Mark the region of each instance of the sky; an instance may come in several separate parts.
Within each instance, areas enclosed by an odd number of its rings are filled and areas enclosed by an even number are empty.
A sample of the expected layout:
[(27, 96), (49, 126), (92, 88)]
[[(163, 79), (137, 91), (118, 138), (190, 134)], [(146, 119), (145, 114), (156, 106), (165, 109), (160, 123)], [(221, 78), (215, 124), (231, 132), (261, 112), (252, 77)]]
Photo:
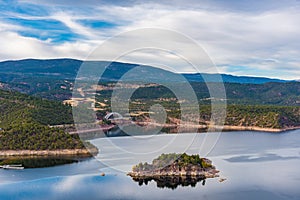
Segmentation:
[[(64, 58), (87, 59), (96, 48), (104, 42), (118, 34), (142, 28), (160, 28), (174, 31), (193, 39), (198, 45), (202, 47), (212, 61), (217, 67), (218, 72), (236, 75), (259, 76), (286, 79), (300, 79), (300, 0), (262, 0), (258, 1), (238, 0), (150, 0), (146, 1), (124, 0), (109, 1), (93, 0), (78, 1), (70, 0), (24, 0), (20, 1), (8, 0), (0, 0), (0, 61), (33, 58), (45, 59), (54, 58)], [(118, 61), (151, 64), (164, 68), (165, 65), (172, 66), (177, 72), (194, 72), (189, 66), (166, 53), (146, 51), (140, 51), (123, 57)], [(193, 56), (197, 56), (197, 52), (190, 52)], [(113, 47), (108, 53), (114, 53)]]

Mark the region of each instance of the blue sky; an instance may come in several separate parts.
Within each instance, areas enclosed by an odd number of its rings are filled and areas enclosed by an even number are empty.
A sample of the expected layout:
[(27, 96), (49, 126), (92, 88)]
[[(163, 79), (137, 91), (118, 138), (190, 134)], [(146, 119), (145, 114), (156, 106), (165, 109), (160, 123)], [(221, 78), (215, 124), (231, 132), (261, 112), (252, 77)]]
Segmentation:
[[(1, 44), (0, 53), (0, 60), (32, 58), (55, 58), (66, 57), (84, 59), (99, 45), (115, 35), (123, 32), (148, 27), (163, 28), (176, 31), (191, 37), (203, 48), (218, 67), (219, 72), (237, 75), (263, 76), (287, 79), (300, 79), (300, 1), (296, 0), (264, 0), (258, 1), (234, 0), (175, 0), (171, 2), (166, 0), (154, 1), (143, 1), (127, 0), (108, 1), (90, 0), (82, 1), (60, 0), (28, 0), (16, 1), (0, 0), (0, 40)], [(142, 53), (137, 56), (127, 57), (120, 61), (144, 63), (148, 65), (150, 56)], [(172, 65), (180, 72), (193, 72), (188, 68), (174, 59), (167, 64)], [(154, 64), (167, 59), (160, 57), (154, 57)]]

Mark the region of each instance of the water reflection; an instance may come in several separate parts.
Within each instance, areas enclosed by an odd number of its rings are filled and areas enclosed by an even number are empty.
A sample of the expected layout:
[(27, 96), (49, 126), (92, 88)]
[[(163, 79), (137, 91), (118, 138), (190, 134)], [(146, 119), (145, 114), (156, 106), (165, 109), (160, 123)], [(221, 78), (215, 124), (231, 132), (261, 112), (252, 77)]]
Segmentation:
[(20, 156), (6, 157), (0, 158), (0, 165), (6, 165), (21, 164), (23, 167), (28, 168), (37, 168), (50, 167), (60, 165), (75, 163), (88, 158), (87, 157), (87, 156), (82, 155), (84, 156), (26, 156), (18, 157)]
[(139, 129), (132, 125), (125, 125), (121, 127), (120, 127), (116, 125), (116, 126), (109, 130), (104, 132), (105, 136), (108, 137), (112, 137), (129, 136), (139, 136), (154, 135), (158, 135), (163, 133), (161, 131), (157, 132), (156, 127), (150, 128), (149, 127), (144, 129), (143, 128)]
[(200, 183), (204, 186), (206, 182), (205, 178), (204, 178), (201, 176), (156, 176), (154, 177), (132, 177), (133, 181), (138, 182), (139, 186), (142, 186), (143, 184), (148, 185), (148, 183), (152, 181), (152, 180), (156, 182), (158, 188), (169, 188), (173, 190), (177, 188), (178, 186), (187, 187), (189, 186), (194, 187), (196, 186), (198, 182), (202, 182)]
[(104, 132), (107, 137), (115, 137), (126, 136), (130, 136), (122, 130), (117, 126), (115, 126), (115, 127), (111, 129), (108, 131), (106, 131)]

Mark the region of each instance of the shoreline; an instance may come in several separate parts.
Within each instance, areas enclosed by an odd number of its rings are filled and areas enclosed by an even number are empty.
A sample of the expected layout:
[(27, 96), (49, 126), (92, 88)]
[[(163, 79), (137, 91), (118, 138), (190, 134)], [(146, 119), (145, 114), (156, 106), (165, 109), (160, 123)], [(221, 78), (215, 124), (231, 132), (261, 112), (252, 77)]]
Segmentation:
[[(226, 132), (235, 131), (255, 131), (259, 132), (259, 131), (263, 132), (276, 133), (284, 132), (294, 130), (300, 129), (300, 126), (296, 127), (280, 128), (266, 128), (254, 126), (238, 126), (224, 125), (222, 131)], [(218, 127), (214, 127), (212, 128), (219, 129), (219, 127)]]
[(90, 152), (86, 149), (63, 149), (61, 150), (0, 150), (0, 156), (61, 156), (68, 155), (72, 156), (79, 155), (88, 155), (93, 156), (91, 155), (95, 152)]
[[(169, 129), (181, 129), (186, 130), (193, 129), (208, 130), (209, 128), (209, 132), (218, 131), (230, 132), (231, 131), (257, 131), (273, 133), (277, 133), (294, 130), (300, 129), (300, 126), (289, 127), (283, 128), (273, 128), (254, 126), (246, 126), (226, 125), (220, 126), (216, 125), (202, 124), (190, 124), (186, 123), (178, 124), (164, 124), (149, 122), (136, 122), (136, 124), (141, 126), (158, 127)], [(173, 133), (171, 132), (167, 132), (171, 134)]]

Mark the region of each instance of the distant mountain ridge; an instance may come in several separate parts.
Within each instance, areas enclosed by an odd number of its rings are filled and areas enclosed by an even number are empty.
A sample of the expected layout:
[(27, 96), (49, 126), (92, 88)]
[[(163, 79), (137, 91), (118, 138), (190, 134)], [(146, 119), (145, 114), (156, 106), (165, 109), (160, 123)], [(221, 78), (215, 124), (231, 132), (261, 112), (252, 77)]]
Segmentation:
[[(251, 84), (261, 84), (273, 82), (283, 83), (286, 82), (292, 82), (287, 80), (277, 79), (264, 77), (260, 77), (242, 76), (238, 76), (227, 74), (209, 74), (205, 73), (204, 75), (210, 80), (213, 82), (218, 82), (218, 76), (221, 76), (224, 83), (232, 83)], [(187, 80), (194, 82), (204, 82), (203, 78), (202, 78), (201, 74), (183, 74)]]
[[(0, 82), (9, 82), (24, 76), (28, 75), (38, 77), (61, 79), (75, 79), (78, 71), (81, 65), (84, 61), (73, 59), (69, 59), (49, 59), (45, 60), (35, 59), (29, 59), (10, 61), (6, 61), (0, 62)], [(150, 66), (128, 63), (112, 62), (111, 64), (105, 72), (104, 76), (106, 81), (115, 81), (119, 79), (123, 75), (127, 72), (137, 67), (141, 68), (140, 73), (142, 75), (153, 76), (154, 81), (158, 74), (165, 74), (166, 76), (170, 76), (170, 81), (175, 74), (171, 72), (158, 68)], [(219, 82), (220, 75), (222, 76), (223, 82), (232, 83), (241, 83), (262, 84), (270, 82), (289, 82), (289, 81), (264, 77), (259, 77), (237, 76), (225, 74), (210, 74), (204, 73), (202, 75), (206, 77), (210, 82)], [(184, 73), (182, 74), (188, 81), (195, 82), (204, 82), (203, 77), (199, 73), (195, 74)], [(111, 62), (103, 61), (96, 61), (100, 65), (104, 66)], [(131, 77), (134, 78), (140, 79), (140, 75), (136, 77)]]

